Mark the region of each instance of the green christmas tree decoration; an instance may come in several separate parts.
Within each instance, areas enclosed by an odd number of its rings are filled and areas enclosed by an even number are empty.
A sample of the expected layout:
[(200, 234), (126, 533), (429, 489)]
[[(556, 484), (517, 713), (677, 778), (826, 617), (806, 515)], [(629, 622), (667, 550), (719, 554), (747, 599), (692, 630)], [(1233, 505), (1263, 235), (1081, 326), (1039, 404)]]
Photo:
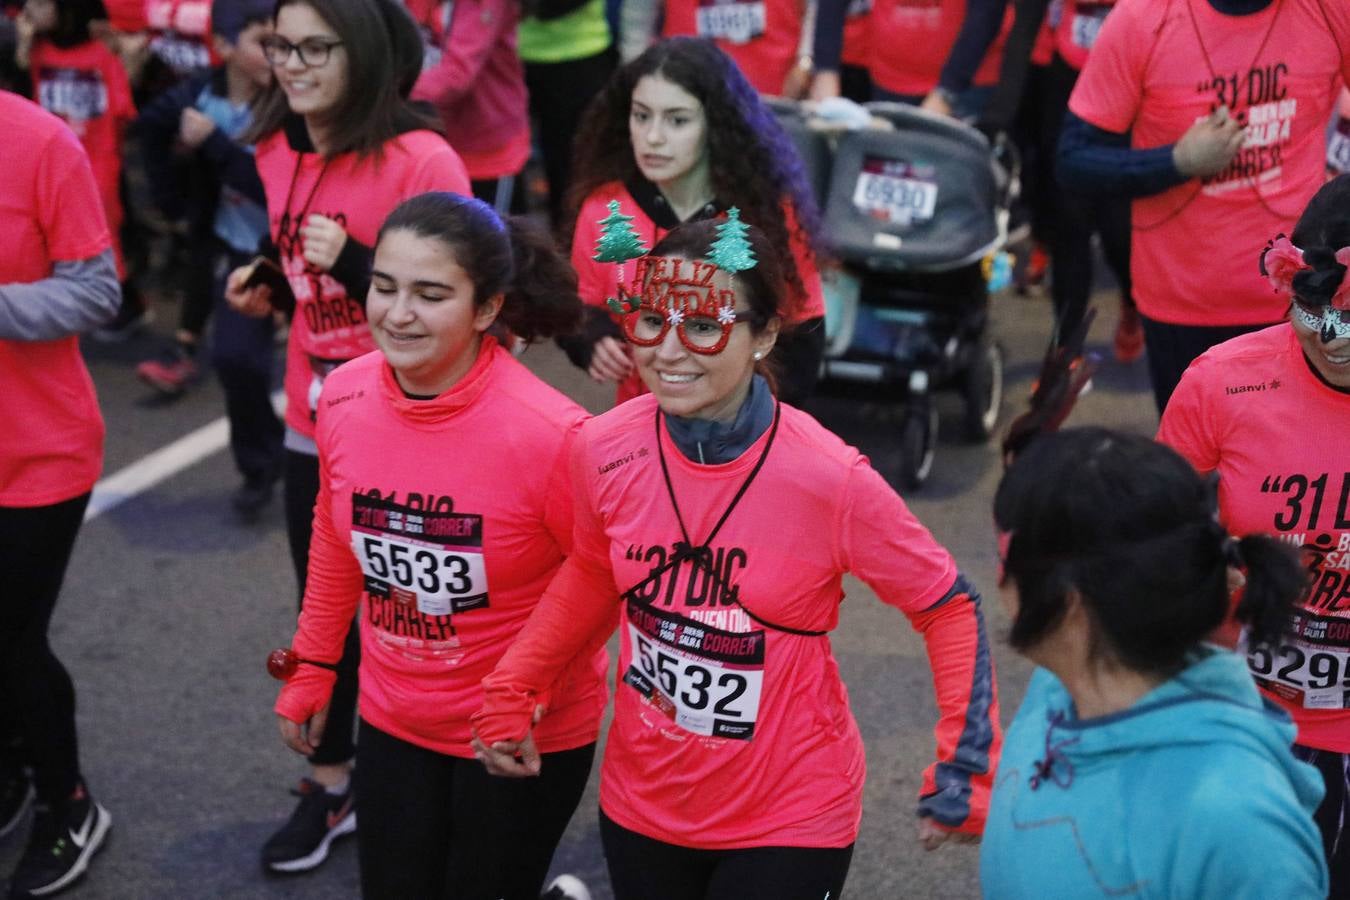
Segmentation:
[(716, 227), (717, 236), (706, 259), (723, 271), (733, 273), (750, 269), (758, 265), (752, 246), (747, 238), (749, 226), (741, 221), (738, 208), (728, 208), (726, 221)]
[(608, 215), (600, 220), (601, 234), (596, 243), (596, 252), (593, 259), (598, 262), (621, 263), (644, 255), (648, 250), (632, 226), (633, 216), (621, 214), (618, 200), (608, 203)]

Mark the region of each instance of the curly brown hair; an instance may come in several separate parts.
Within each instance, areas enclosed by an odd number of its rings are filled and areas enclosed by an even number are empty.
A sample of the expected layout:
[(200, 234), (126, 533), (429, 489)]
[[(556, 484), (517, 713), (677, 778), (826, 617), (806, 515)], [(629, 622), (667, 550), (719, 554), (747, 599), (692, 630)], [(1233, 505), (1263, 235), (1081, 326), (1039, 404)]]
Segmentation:
[(788, 200), (796, 217), (796, 234), (815, 256), (821, 256), (820, 219), (799, 155), (790, 138), (733, 61), (708, 39), (676, 37), (659, 42), (619, 70), (590, 104), (581, 122), (575, 144), (573, 181), (569, 192), (570, 232), (584, 200), (599, 187), (615, 180), (628, 181), (639, 174), (631, 143), (629, 127), (631, 96), (639, 79), (655, 74), (681, 87), (702, 104), (706, 117), (711, 179), (716, 198), (722, 205), (739, 207), (743, 220), (761, 228), (783, 266), (785, 280), (797, 298), (806, 296), (806, 285), (796, 264), (782, 202)]

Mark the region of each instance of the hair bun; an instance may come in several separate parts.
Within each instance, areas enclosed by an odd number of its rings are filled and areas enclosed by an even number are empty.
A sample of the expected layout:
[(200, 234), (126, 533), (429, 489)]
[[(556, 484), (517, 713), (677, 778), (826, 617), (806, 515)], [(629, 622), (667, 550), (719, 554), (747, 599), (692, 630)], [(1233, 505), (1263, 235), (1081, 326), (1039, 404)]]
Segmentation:
[(1324, 255), (1308, 253), (1304, 256), (1312, 267), (1299, 272), (1292, 278), (1292, 290), (1298, 298), (1317, 305), (1328, 305), (1341, 285), (1347, 270), (1345, 266)]

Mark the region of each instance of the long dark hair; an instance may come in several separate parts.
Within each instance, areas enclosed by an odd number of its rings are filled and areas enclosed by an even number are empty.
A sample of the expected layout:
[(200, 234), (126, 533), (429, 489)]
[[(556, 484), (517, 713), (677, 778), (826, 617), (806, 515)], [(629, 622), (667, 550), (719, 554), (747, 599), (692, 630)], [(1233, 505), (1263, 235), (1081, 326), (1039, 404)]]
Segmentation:
[(796, 215), (798, 236), (819, 255), (819, 215), (794, 144), (733, 61), (710, 40), (678, 36), (659, 42), (617, 72), (587, 109), (579, 128), (574, 156), (577, 161), (570, 193), (572, 225), (585, 198), (605, 183), (638, 175), (629, 132), (631, 97), (638, 80), (649, 75), (658, 75), (693, 95), (705, 108), (711, 181), (718, 202), (740, 208), (743, 220), (762, 229), (782, 264), (786, 281), (797, 298), (806, 296), (805, 282), (792, 253), (790, 235), (782, 204), (788, 199)]
[(998, 528), (1009, 535), (1004, 570), (1016, 582), (1019, 604), (1009, 639), (1015, 649), (1026, 651), (1055, 629), (1065, 615), (1069, 589), (1077, 589), (1092, 619), (1095, 656), (1114, 659), (1135, 671), (1169, 674), (1181, 669), (1193, 648), (1223, 622), (1229, 606), (1227, 568), (1238, 561), (1246, 570), (1246, 587), (1235, 617), (1246, 624), (1253, 644), (1271, 644), (1289, 628), (1291, 606), (1306, 584), (1306, 575), (1293, 548), (1261, 534), (1234, 540), (1216, 520), (1214, 487), (1173, 450), (1146, 438), (1094, 427), (1070, 429), (1042, 437), (1023, 452), (1005, 475), (995, 496), (994, 515)]
[(429, 192), (408, 199), (395, 208), (380, 228), (376, 246), (388, 232), (402, 230), (444, 243), (473, 283), (475, 303), (480, 305), (499, 293), (505, 298), (497, 319), (517, 336), (527, 341), (573, 332), (580, 321), (584, 305), (577, 294), (577, 278), (569, 263), (559, 254), (548, 232), (528, 220), (517, 218), (500, 219), (491, 206), (479, 200), (449, 192)]
[[(287, 5), (306, 4), (332, 28), (342, 42), (347, 62), (346, 90), (327, 118), (332, 123), (326, 155), (331, 158), (351, 151), (363, 156), (377, 155), (385, 143), (402, 133), (421, 129), (443, 132), (437, 117), (410, 103), (400, 88), (421, 65), (421, 45), (406, 41), (404, 23), (391, 17), (408, 17), (406, 12), (393, 10), (388, 0), (277, 0), (273, 19)], [(245, 136), (245, 142), (253, 143), (279, 130), (290, 112), (286, 97), (276, 77), (258, 102), (253, 124)]]

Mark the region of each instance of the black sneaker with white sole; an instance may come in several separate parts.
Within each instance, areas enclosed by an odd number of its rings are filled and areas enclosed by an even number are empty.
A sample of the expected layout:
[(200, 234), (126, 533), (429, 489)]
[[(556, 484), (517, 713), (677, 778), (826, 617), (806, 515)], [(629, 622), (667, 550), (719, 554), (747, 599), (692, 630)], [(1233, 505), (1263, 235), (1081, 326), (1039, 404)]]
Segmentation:
[(64, 813), (58, 812), (43, 804), (38, 805), (28, 846), (10, 882), (9, 897), (13, 900), (52, 896), (76, 883), (86, 872), (93, 857), (105, 843), (111, 826), (111, 815), (81, 788)]
[(262, 851), (262, 867), (269, 872), (283, 874), (301, 873), (314, 869), (326, 860), (332, 841), (355, 832), (357, 824), (353, 803), (354, 797), (351, 787), (341, 795), (330, 794), (319, 782), (306, 778), (301, 781), (299, 788), (292, 791), (300, 800), (290, 818), (265, 844)]
[(568, 874), (563, 874), (554, 879), (540, 896), (540, 900), (593, 900), (586, 885), (578, 877)]

